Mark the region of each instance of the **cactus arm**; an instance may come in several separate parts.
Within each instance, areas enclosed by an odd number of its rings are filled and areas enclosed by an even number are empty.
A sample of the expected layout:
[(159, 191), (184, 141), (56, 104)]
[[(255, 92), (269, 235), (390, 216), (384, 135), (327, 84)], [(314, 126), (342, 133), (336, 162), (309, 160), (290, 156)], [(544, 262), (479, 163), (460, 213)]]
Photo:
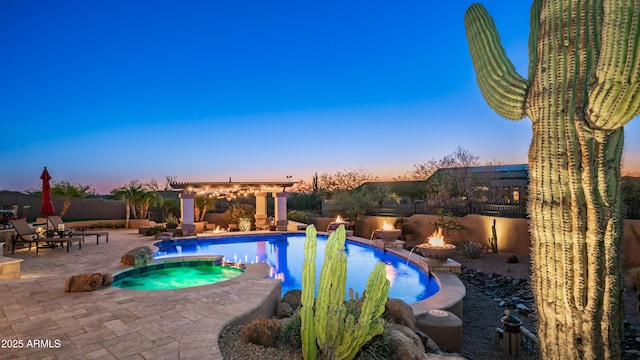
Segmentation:
[(386, 278), (386, 267), (384, 263), (378, 262), (369, 277), (367, 282), (366, 289), (360, 315), (356, 324), (352, 316), (347, 317), (345, 328), (345, 334), (342, 342), (336, 352), (336, 359), (353, 359), (356, 355), (361, 347), (375, 336), (381, 334), (384, 330), (384, 321), (380, 316), (383, 314), (387, 300), (390, 283)]
[(317, 341), (322, 353), (323, 358), (333, 359), (335, 350), (341, 341), (341, 337), (346, 313), (344, 302), (346, 295), (346, 254), (344, 250), (344, 244), (346, 237), (346, 233), (344, 225), (340, 225), (337, 230), (332, 233), (327, 241), (325, 251), (325, 258), (321, 270), (315, 310), (315, 317), (314, 321)]
[(609, 130), (614, 130), (623, 126), (640, 113), (640, 49), (640, 1), (621, 0), (604, 1), (604, 18), (602, 24), (602, 44), (608, 44), (612, 46), (602, 46), (595, 71), (596, 84), (590, 88), (587, 115), (590, 122), (594, 127)]
[(316, 247), (317, 232), (314, 226), (311, 225), (306, 228), (306, 239), (304, 245), (304, 255), (302, 281), (302, 290), (301, 301), (302, 305), (300, 314), (301, 318), (302, 354), (304, 360), (315, 360), (317, 356), (317, 349), (315, 328), (314, 321), (314, 312), (313, 308), (314, 304), (315, 280), (315, 269)]
[(512, 63), (508, 58), (500, 42), (499, 36), (492, 18), (488, 14), (483, 6), (479, 4), (474, 4), (467, 11), (465, 15), (465, 23), (470, 51), (480, 89), (489, 106), (499, 114), (509, 119), (516, 120), (521, 119), (526, 116), (525, 107), (525, 101), (529, 82), (517, 73)]

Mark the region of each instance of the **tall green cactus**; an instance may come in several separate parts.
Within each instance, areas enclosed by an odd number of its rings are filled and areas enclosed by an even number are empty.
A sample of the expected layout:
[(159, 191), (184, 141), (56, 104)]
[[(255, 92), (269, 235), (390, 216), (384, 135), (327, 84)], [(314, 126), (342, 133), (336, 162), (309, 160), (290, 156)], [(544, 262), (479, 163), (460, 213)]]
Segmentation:
[(529, 153), (529, 174), (530, 180), (528, 208), (532, 241), (532, 279), (538, 317), (538, 331), (543, 359), (613, 359), (622, 357), (621, 276), (620, 247), (621, 233), (620, 163), (623, 140), (623, 126), (640, 113), (640, 0), (534, 0), (531, 10), (528, 80), (518, 75), (500, 43), (493, 21), (480, 4), (471, 5), (465, 16), (468, 41), (480, 89), (488, 104), (501, 115), (514, 120), (528, 116), (532, 122), (532, 140)]
[(314, 304), (315, 278), (315, 264), (317, 237), (317, 232), (314, 226), (312, 225), (307, 227), (306, 232), (306, 237), (304, 245), (304, 255), (302, 281), (302, 287), (301, 302), (302, 306), (300, 311), (301, 321), (302, 352), (304, 359), (315, 359), (317, 355), (316, 335), (314, 321), (314, 312), (313, 308)]
[(384, 332), (384, 320), (380, 317), (384, 311), (390, 285), (386, 277), (386, 266), (379, 261), (369, 277), (359, 318), (357, 323), (353, 315), (347, 315), (345, 303), (346, 291), (346, 255), (344, 247), (347, 232), (342, 224), (328, 239), (325, 250), (325, 258), (321, 271), (317, 297), (314, 310), (313, 296), (315, 280), (315, 259), (316, 231), (313, 226), (308, 226), (305, 244), (305, 259), (303, 264), (302, 305), (301, 313), (302, 325), (303, 358), (307, 360), (316, 359), (318, 345), (324, 359), (353, 359), (361, 347), (374, 336)]
[(498, 253), (498, 241), (496, 227), (496, 219), (493, 219), (492, 232), (492, 237), (489, 238), (489, 242), (491, 247), (492, 253)]

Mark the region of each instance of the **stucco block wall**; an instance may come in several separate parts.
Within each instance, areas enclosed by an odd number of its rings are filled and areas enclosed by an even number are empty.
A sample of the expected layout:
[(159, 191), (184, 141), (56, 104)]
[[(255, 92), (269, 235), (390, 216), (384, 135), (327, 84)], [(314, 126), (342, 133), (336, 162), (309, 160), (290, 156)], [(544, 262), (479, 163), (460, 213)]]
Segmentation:
[[(472, 240), (489, 246), (489, 239), (492, 235), (492, 225), (495, 218), (499, 251), (520, 254), (529, 254), (531, 246), (528, 223), (527, 219), (519, 219), (505, 218), (477, 215), (468, 215), (464, 217), (455, 219), (463, 228), (459, 230), (454, 230), (445, 236), (445, 240), (450, 243), (462, 246), (466, 242)], [(632, 225), (640, 235), (640, 220), (624, 220), (624, 228), (622, 242), (622, 258), (624, 267), (640, 267), (640, 240), (634, 237), (631, 227)], [(434, 232), (435, 228), (432, 223), (441, 217), (433, 215), (414, 215), (403, 219), (411, 231), (407, 236), (405, 248), (409, 248), (425, 241), (428, 236)], [(355, 235), (364, 238), (370, 238), (373, 230), (381, 228), (385, 220), (394, 224), (398, 218), (394, 217), (381, 217), (363, 216), (357, 222)], [(314, 224), (319, 231), (325, 231), (328, 224), (335, 219), (332, 218), (314, 218)], [(445, 217), (446, 221), (450, 217)]]

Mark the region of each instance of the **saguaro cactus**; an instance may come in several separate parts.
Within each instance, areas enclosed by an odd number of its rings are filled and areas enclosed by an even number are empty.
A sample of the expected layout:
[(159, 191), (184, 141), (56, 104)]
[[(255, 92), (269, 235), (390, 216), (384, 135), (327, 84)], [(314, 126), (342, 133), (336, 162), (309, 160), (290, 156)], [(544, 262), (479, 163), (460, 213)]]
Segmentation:
[(361, 347), (374, 336), (384, 332), (384, 320), (380, 317), (384, 311), (390, 285), (386, 277), (385, 265), (379, 261), (370, 275), (367, 283), (363, 302), (357, 323), (353, 315), (347, 314), (344, 302), (346, 295), (346, 255), (344, 248), (346, 232), (342, 224), (329, 238), (326, 245), (324, 262), (322, 266), (318, 288), (318, 295), (314, 305), (313, 296), (315, 280), (315, 258), (316, 232), (313, 226), (308, 227), (305, 245), (305, 259), (303, 265), (302, 307), (301, 311), (303, 352), (303, 358), (307, 360), (315, 359), (317, 355), (316, 342), (320, 349), (323, 359), (353, 359)]
[(498, 253), (498, 240), (496, 228), (496, 219), (493, 219), (492, 232), (492, 237), (489, 238), (489, 243), (491, 247), (492, 253)]
[(480, 4), (471, 5), (465, 16), (468, 41), (480, 88), (488, 104), (499, 114), (514, 120), (527, 116), (531, 119), (533, 136), (529, 153), (529, 171), (530, 183), (528, 209), (532, 239), (532, 279), (538, 317), (538, 331), (543, 359), (601, 359), (622, 358), (621, 341), (622, 336), (620, 239), (621, 235), (620, 163), (623, 140), (623, 126), (640, 112), (640, 0), (535, 0), (531, 9), (528, 80), (517, 74), (500, 43), (493, 21)]

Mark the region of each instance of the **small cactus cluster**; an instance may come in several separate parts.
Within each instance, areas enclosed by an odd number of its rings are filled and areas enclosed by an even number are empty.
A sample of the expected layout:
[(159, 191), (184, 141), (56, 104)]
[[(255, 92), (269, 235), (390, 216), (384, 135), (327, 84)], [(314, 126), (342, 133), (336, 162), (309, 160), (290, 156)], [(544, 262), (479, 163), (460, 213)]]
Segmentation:
[(480, 243), (473, 241), (469, 241), (463, 244), (464, 248), (465, 255), (469, 258), (478, 258), (482, 250), (482, 246)]
[(264, 317), (260, 317), (251, 321), (244, 326), (241, 331), (241, 338), (246, 342), (267, 347), (271, 347), (276, 346), (283, 326), (281, 322), (275, 319), (268, 319)]
[[(314, 302), (315, 274), (316, 230), (312, 225), (307, 228), (306, 239), (304, 247), (305, 257), (303, 264), (301, 323), (303, 359), (308, 360), (317, 359), (319, 349), (323, 359), (353, 359), (364, 344), (384, 331), (384, 321), (381, 316), (384, 311), (390, 284), (386, 277), (385, 265), (381, 262), (377, 263), (368, 280), (359, 313), (357, 317), (348, 312), (345, 304), (346, 290), (346, 254), (343, 246), (347, 235), (342, 224), (329, 238), (326, 245), (324, 262), (322, 266), (318, 287), (318, 295)], [(351, 301), (355, 301), (351, 290)]]
[(498, 253), (498, 240), (496, 228), (496, 219), (493, 220), (492, 231), (492, 237), (489, 238), (489, 243), (491, 247), (492, 252), (494, 253)]

